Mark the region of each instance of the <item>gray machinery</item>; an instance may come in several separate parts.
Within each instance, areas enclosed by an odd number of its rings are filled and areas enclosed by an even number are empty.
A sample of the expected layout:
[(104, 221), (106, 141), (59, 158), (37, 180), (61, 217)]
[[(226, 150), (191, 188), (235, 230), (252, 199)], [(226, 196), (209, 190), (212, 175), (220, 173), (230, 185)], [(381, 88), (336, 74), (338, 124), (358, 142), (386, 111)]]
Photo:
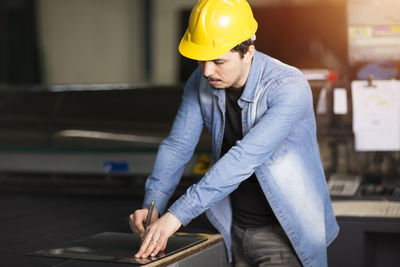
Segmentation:
[[(19, 180), (33, 184), (42, 181), (70, 184), (75, 183), (82, 189), (82, 180), (92, 184), (105, 178), (110, 182), (126, 181), (143, 186), (144, 180), (151, 172), (158, 146), (163, 139), (167, 136), (180, 103), (183, 87), (179, 85), (173, 86), (157, 86), (121, 84), (103, 85), (73, 85), (42, 87), (24, 87), (1, 88), (0, 93), (0, 174), (3, 180), (11, 185)], [(183, 182), (190, 183), (210, 166), (209, 152), (210, 136), (203, 134), (194, 156), (184, 171)]]

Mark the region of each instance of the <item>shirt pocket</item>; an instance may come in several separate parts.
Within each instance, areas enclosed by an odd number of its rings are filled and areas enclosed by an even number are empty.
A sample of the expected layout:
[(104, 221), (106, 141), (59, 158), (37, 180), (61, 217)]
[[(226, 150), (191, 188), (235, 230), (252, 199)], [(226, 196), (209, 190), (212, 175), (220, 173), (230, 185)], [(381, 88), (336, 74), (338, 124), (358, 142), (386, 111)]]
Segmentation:
[(201, 112), (202, 110), (202, 114), (204, 125), (208, 132), (210, 133), (212, 132), (213, 114), (213, 108), (209, 106), (205, 107), (202, 107)]

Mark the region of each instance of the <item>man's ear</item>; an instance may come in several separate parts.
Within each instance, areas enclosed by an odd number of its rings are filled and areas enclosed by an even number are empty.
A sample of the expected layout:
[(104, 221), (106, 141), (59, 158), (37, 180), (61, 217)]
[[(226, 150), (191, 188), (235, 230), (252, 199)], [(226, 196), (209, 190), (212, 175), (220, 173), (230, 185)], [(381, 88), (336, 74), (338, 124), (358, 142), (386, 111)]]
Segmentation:
[(244, 55), (243, 60), (247, 63), (251, 62), (252, 58), (253, 59), (255, 51), (255, 47), (256, 46), (253, 45), (249, 46), (248, 50)]

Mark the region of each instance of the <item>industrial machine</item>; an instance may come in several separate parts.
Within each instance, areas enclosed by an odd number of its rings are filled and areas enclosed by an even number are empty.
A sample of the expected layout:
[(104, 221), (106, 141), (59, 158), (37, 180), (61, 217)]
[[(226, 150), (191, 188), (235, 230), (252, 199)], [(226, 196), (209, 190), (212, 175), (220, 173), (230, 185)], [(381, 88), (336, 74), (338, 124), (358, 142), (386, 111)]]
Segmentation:
[[(105, 193), (115, 186), (119, 193), (132, 194), (136, 190), (138, 194), (143, 193), (144, 180), (151, 172), (158, 146), (163, 139), (167, 136), (180, 103), (183, 87), (179, 85), (173, 86), (158, 86), (121, 84), (105, 85), (94, 84), (90, 85), (68, 85), (29, 87), (8, 87), (0, 89), (0, 172), (5, 188), (23, 184), (31, 190), (53, 185), (52, 190), (59, 190), (75, 189), (80, 191), (91, 188), (97, 188), (99, 193)], [(195, 154), (185, 169), (183, 183), (191, 183), (207, 170), (211, 164), (208, 154), (210, 147), (210, 137), (204, 132), (200, 141)]]

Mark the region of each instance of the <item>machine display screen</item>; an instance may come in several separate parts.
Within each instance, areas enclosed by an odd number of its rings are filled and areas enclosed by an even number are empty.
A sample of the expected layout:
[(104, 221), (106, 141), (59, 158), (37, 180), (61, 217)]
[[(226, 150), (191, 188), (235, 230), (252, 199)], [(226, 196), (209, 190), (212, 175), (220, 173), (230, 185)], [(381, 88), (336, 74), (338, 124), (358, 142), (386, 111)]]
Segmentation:
[(347, 8), (348, 16), (348, 47), (349, 63), (352, 65), (359, 63), (364, 63), (380, 61), (400, 61), (400, 1), (396, 0), (349, 0)]

